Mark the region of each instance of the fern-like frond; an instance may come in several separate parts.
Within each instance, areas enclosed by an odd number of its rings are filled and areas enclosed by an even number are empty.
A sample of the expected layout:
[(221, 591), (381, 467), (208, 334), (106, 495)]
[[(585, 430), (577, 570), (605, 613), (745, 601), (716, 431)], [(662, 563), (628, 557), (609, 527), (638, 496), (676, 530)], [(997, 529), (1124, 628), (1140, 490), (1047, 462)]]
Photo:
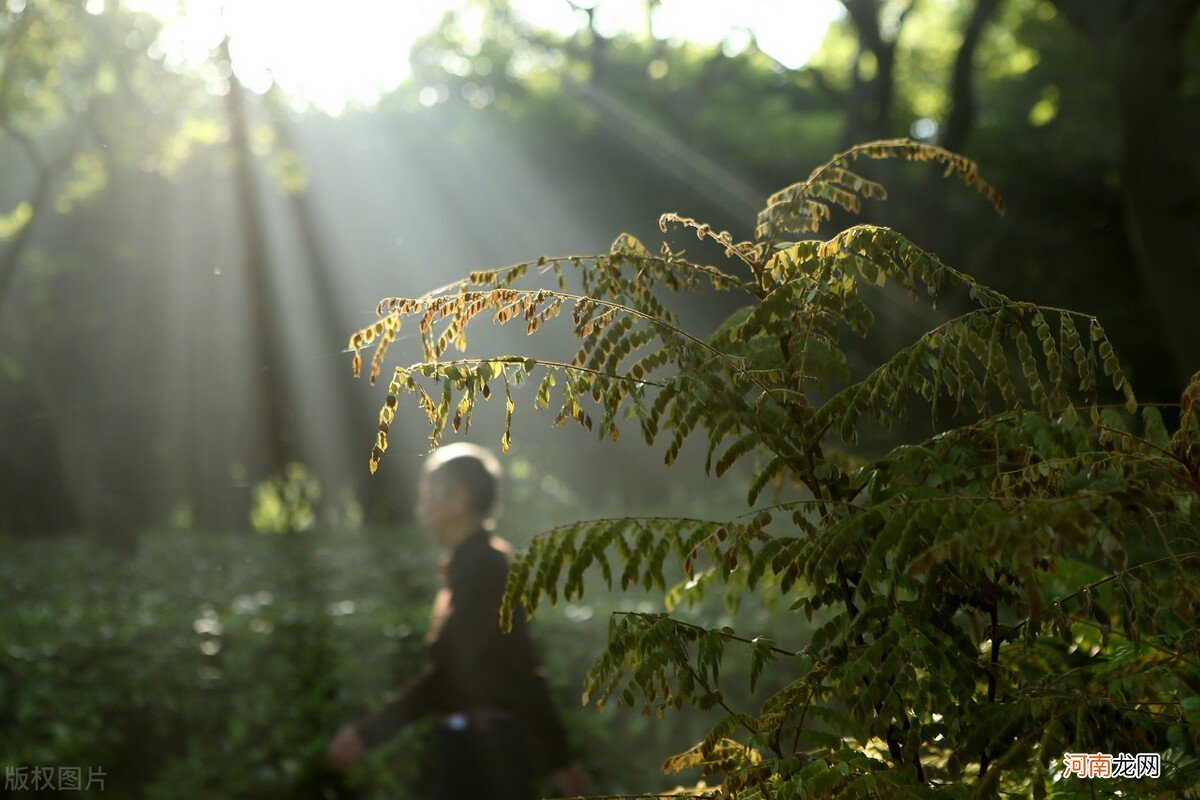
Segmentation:
[(816, 231), (822, 223), (831, 218), (831, 207), (836, 206), (852, 213), (860, 213), (862, 199), (884, 200), (887, 196), (884, 187), (851, 172), (847, 167), (858, 159), (901, 159), (910, 161), (938, 163), (944, 167), (946, 176), (953, 176), (982, 194), (998, 212), (1003, 212), (1003, 203), (995, 189), (980, 176), (978, 166), (971, 160), (938, 146), (907, 139), (892, 139), (869, 142), (850, 148), (814, 170), (807, 180), (790, 185), (768, 197), (766, 207), (758, 216), (757, 240), (772, 241), (784, 234)]
[[(807, 642), (779, 642), (651, 613), (612, 614), (606, 647), (588, 674), (583, 700), (602, 705), (611, 698), (654, 715), (687, 705), (721, 712), (703, 740), (664, 766), (723, 774), (719, 795), (728, 800), (984, 796), (997, 792), (1069, 795), (1070, 781), (1051, 781), (1051, 762), (1067, 750), (1168, 746), (1172, 786), (1197, 783), (1200, 764), (1186, 755), (1200, 747), (1200, 592), (1194, 584), (1200, 542), (1200, 373), (1168, 413), (1137, 402), (1113, 344), (1091, 315), (1009, 299), (888, 228), (858, 224), (823, 240), (783, 238), (813, 232), (839, 208), (851, 212), (886, 196), (884, 187), (853, 171), (863, 158), (935, 162), (1001, 209), (999, 198), (971, 161), (932, 145), (889, 139), (852, 148), (767, 200), (753, 243), (675, 213), (660, 218), (721, 246), (736, 269), (690, 263), (664, 245), (657, 256), (626, 233), (604, 255), (549, 258), (479, 272), (416, 298), (384, 298), (375, 320), (350, 337), (356, 376), (370, 347), (373, 383), (405, 323), (419, 333), (424, 359), (393, 371), (370, 458), (373, 472), (385, 450), (401, 396), (411, 395), (426, 414), (435, 446), (448, 429), (466, 433), (479, 406), (504, 393), (502, 449), (508, 451), (516, 402), (528, 381), (533, 407), (617, 441), (629, 425), (674, 464), (689, 440), (700, 439), (706, 473), (744, 482), (749, 507), (770, 491), (777, 502), (730, 518), (622, 517), (570, 523), (535, 537), (511, 565), (500, 620), (508, 628), (519, 604), (532, 614), (543, 604), (581, 597), (594, 573), (608, 586), (662, 591), (667, 609), (701, 609), (706, 592), (723, 588), (729, 609), (754, 592), (781, 614), (802, 614), (812, 627)], [(846, 334), (869, 335), (874, 322), (869, 293), (891, 281), (916, 301), (935, 303), (952, 288), (974, 305), (861, 370), (842, 344)], [(574, 338), (562, 358), (445, 358), (451, 347), (463, 352), (477, 320), (523, 325), (529, 335), (553, 328)], [(670, 304), (677, 293), (733, 289), (746, 303), (706, 336), (687, 330)], [(757, 710), (736, 709), (723, 691), (733, 673), (753, 691), (776, 686)], [(935, 435), (912, 437), (906, 414), (928, 406)], [(886, 452), (854, 453), (861, 435), (891, 429)]]

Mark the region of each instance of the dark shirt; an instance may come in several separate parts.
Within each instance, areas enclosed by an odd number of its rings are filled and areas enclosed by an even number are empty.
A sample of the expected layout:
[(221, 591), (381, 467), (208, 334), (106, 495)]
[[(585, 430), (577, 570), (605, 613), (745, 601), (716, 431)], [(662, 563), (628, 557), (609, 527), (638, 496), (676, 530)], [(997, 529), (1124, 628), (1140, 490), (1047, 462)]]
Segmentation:
[(356, 724), (360, 735), (369, 748), (381, 743), (403, 726), (427, 716), (493, 709), (508, 711), (523, 719), (542, 747), (545, 768), (554, 770), (570, 762), (565, 730), (552, 701), (529, 635), (523, 608), (515, 608), (511, 633), (504, 633), (499, 626), (499, 608), (509, 568), (510, 551), (506, 543), (482, 529), (463, 540), (443, 567), (443, 585), (435, 602), (427, 663), (394, 694), (382, 709)]

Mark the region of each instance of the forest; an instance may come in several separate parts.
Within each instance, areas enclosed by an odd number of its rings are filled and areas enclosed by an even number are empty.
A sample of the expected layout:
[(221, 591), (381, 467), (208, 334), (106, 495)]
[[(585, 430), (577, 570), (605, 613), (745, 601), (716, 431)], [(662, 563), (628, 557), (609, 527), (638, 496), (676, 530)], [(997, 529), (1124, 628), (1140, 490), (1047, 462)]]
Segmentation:
[[(0, 757), (13, 796), (441, 798), (441, 722), (410, 725), (346, 770), (329, 741), (427, 663), (452, 547), (440, 547), (418, 494), (437, 446), (466, 441), (491, 449), (503, 470), (497, 531), (516, 551), (494, 619), (501, 630), (529, 626), (573, 761), (590, 779), (569, 792), (543, 773), (535, 796), (759, 798), (1200, 797), (1200, 16), (1200, 0), (713, 0), (458, 0), (427, 4), (8, 0), (0, 12)], [(1071, 774), (1087, 755), (1105, 757), (1103, 770)]]

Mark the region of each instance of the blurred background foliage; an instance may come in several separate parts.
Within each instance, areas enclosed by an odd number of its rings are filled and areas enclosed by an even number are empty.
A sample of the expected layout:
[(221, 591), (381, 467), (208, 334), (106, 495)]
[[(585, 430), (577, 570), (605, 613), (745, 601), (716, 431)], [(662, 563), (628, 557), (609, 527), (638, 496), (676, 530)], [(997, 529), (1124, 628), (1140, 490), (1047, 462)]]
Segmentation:
[[(999, 221), (969, 194), (918, 169), (884, 165), (893, 200), (867, 214), (1002, 291), (1099, 315), (1141, 400), (1173, 401), (1200, 361), (1200, 155), (1200, 0), (1112, 3), (1083, 0), (841, 0), (754, 4), (758, 21), (702, 38), (662, 32), (670, 0), (544, 1), (556, 24), (528, 11), (539, 3), (472, 0), (400, 9), (381, 21), (361, 2), (336, 10), (279, 5), (267, 27), (295, 58), (332, 77), (377, 51), (379, 81), (334, 98), (303, 90), (235, 22), (242, 3), (226, 3), (229, 25), (203, 3), (10, 0), (0, 5), (0, 537), (0, 756), (5, 763), (104, 763), (118, 786), (164, 798), (203, 784), (206, 796), (299, 796), (300, 786), (354, 792), (322, 769), (318, 752), (331, 725), (369, 704), (415, 663), (434, 575), (432, 551), (407, 523), (426, 426), (415, 407), (397, 414), (387, 466), (368, 481), (366, 465), (381, 393), (350, 379), (346, 335), (369, 318), (382, 294), (419, 294), (472, 270), (549, 254), (602, 252), (621, 230), (655, 244), (658, 214), (672, 209), (748, 237), (765, 194), (801, 177), (840, 147), (870, 138), (905, 135), (946, 145), (976, 159), (1009, 206)], [(548, 522), (620, 509), (738, 508), (742, 495), (702, 477), (695, 451), (667, 472), (658, 453), (595, 444), (584, 432), (518, 422), (508, 533), (518, 544)], [(694, 733), (605, 712), (570, 717), (605, 791), (657, 786), (654, 757), (686, 746)], [(605, 611), (566, 608), (539, 624), (557, 689), (569, 701), (601, 641)], [(420, 737), (410, 737), (349, 782), (368, 792), (417, 787)], [(862, 355), (929, 327), (923, 311), (898, 301), (876, 309), (881, 322)], [(732, 297), (712, 294), (678, 311), (701, 334), (730, 312)], [(486, 347), (540, 356), (542, 346), (497, 335)], [(790, 38), (814, 43), (798, 60), (781, 57)], [(299, 536), (248, 537), (251, 528), (305, 531)], [(669, 237), (697, 259), (709, 252), (687, 237)], [(479, 440), (498, 443), (499, 424), (479, 423)], [(694, 5), (694, 16), (721, 17), (720, 4)], [(614, 608), (663, 598), (611, 598)]]
[[(279, 537), (178, 528), (145, 535), (135, 556), (122, 553), (81, 535), (3, 540), (6, 556), (0, 564), (0, 594), (20, 601), (0, 607), (4, 651), (0, 666), (0, 764), (103, 766), (105, 792), (125, 797), (427, 797), (432, 777), (423, 727), (403, 732), (345, 777), (325, 764), (324, 745), (336, 726), (378, 705), (386, 692), (421, 665), (431, 597), (437, 587), (439, 554), (427, 536), (415, 527), (367, 528), (319, 518), (311, 529)], [(662, 610), (663, 597), (635, 589), (613, 598), (594, 585), (588, 601), (540, 611), (534, 624), (541, 656), (570, 732), (572, 747), (588, 765), (600, 790), (622, 792), (674, 787), (679, 779), (659, 772), (662, 759), (700, 739), (717, 716), (697, 713), (657, 719), (615, 708), (580, 707), (581, 680), (604, 643), (607, 614), (614, 609)], [(576, 518), (580, 501), (571, 491), (520, 458), (510, 463), (509, 507), (500, 524), (518, 546), (546, 527)], [(680, 585), (676, 613), (681, 619), (735, 621), (720, 596), (685, 602), (694, 586)], [(767, 609), (752, 604), (737, 610), (737, 619), (762, 634), (786, 638), (803, 633), (776, 625)], [(730, 698), (747, 698), (748, 668), (729, 665)], [(737, 499), (716, 497), (716, 508)]]

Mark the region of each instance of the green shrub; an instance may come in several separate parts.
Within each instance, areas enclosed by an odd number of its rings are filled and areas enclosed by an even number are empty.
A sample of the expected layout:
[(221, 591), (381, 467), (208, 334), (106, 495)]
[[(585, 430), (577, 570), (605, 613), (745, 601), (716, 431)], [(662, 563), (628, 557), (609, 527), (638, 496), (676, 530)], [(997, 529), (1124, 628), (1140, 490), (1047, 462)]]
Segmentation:
[[(662, 218), (719, 244), (732, 266), (693, 264), (664, 244), (657, 257), (627, 234), (598, 257), (544, 258), (502, 269), (484, 270), (419, 298), (384, 298), (378, 320), (351, 336), (356, 375), (366, 347), (375, 346), (368, 374), (373, 382), (406, 317), (416, 319), (425, 360), (393, 371), (370, 464), (379, 465), (401, 394), (411, 393), (428, 415), (435, 444), (448, 428), (466, 431), (481, 400), (504, 397), (503, 449), (508, 450), (516, 387), (535, 381), (533, 404), (615, 441), (632, 426), (650, 444), (664, 440), (670, 465), (689, 436), (706, 440), (708, 468), (720, 477), (740, 462), (753, 463), (747, 513), (731, 518), (631, 517), (563, 525), (533, 540), (511, 575), (504, 611), (583, 596), (585, 575), (598, 572), (607, 584), (667, 591), (679, 579), (692, 595), (722, 584), (733, 600), (758, 595), (788, 617), (817, 623), (811, 638), (795, 623), (787, 641), (739, 635), (732, 626), (700, 626), (660, 613), (618, 613), (610, 619), (607, 646), (589, 674), (586, 695), (602, 705), (611, 695), (650, 714), (691, 705), (722, 712), (701, 742), (666, 765), (721, 776), (720, 795), (736, 798), (1086, 796), (1094, 790), (1180, 794), (1200, 781), (1200, 593), (1195, 582), (1200, 484), (1200, 374), (1186, 390), (1171, 433), (1157, 407), (1138, 408), (1112, 345), (1095, 317), (1011, 299), (956, 271), (891, 228), (856, 224), (827, 239), (807, 239), (840, 210), (857, 213), (864, 199), (884, 199), (884, 187), (850, 171), (861, 160), (891, 158), (933, 162), (1001, 205), (972, 162), (934, 146), (893, 139), (854, 147), (768, 199), (751, 243), (674, 214)], [(940, 297), (968, 307), (860, 374), (853, 374), (841, 338), (872, 330), (872, 302), (894, 302), (897, 294), (935, 306)], [(443, 359), (451, 346), (465, 351), (470, 322), (482, 318), (574, 333), (580, 347), (561, 361), (514, 356)], [(1092, 782), (1061, 776), (1063, 752), (1160, 752), (1162, 778)], [(686, 331), (668, 305), (671, 294), (704, 290), (737, 292), (747, 304), (706, 337)], [(754, 683), (776, 677), (757, 709), (732, 702), (726, 653), (732, 649)], [(904, 443), (874, 458), (854, 451), (857, 441), (882, 429), (893, 429)], [(907, 413), (920, 404), (930, 409), (935, 436), (912, 438)], [(774, 488), (777, 503), (758, 505), (762, 492)], [(1108, 385), (1124, 402), (1105, 406)]]
[(8, 542), (0, 577), (2, 651), (0, 765), (95, 767), (106, 771), (105, 791), (122, 797), (336, 797), (377, 786), (396, 786), (395, 797), (420, 786), (421, 742), (411, 738), (390, 763), (381, 758), (348, 781), (325, 764), (324, 746), (332, 729), (376, 701), (402, 670), (415, 668), (422, 654), (420, 634), (426, 620), (433, 556), (421, 537), (414, 547), (397, 546), (397, 532), (313, 533), (283, 537), (189, 531), (146, 536), (136, 557), (117, 555), (85, 537)]
[[(163, 798), (425, 797), (428, 789), (426, 738), (421, 727), (403, 733), (346, 777), (332, 773), (324, 763), (324, 749), (331, 731), (377, 704), (421, 663), (439, 557), (425, 535), (416, 529), (382, 530), (315, 528), (302, 534), (276, 535), (180, 531), (146, 534), (136, 556), (119, 555), (86, 537), (4, 540), (0, 574), (0, 744), (0, 768), (28, 766), (99, 767), (106, 772), (103, 796)], [(655, 754), (683, 746), (705, 731), (713, 720), (700, 714), (662, 725), (610, 711), (599, 715), (579, 706), (579, 685), (604, 636), (590, 621), (612, 610), (602, 597), (541, 616), (533, 630), (574, 743), (604, 791), (621, 792), (658, 783), (665, 789), (677, 783), (661, 776)], [(534, 505), (541, 492), (516, 474), (509, 485), (510, 509), (500, 532), (522, 543), (537, 520), (565, 518), (575, 500)], [(633, 592), (621, 601), (648, 610), (660, 609), (660, 597)], [(771, 625), (760, 610), (735, 617), (747, 624)], [(694, 610), (696, 618), (720, 612), (713, 604)]]

